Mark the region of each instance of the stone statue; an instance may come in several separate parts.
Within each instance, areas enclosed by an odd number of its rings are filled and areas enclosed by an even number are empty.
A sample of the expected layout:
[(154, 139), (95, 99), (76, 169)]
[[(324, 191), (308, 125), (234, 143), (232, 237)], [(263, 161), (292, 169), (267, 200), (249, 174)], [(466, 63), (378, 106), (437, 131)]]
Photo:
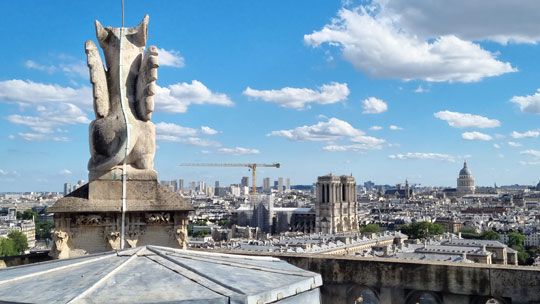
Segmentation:
[(93, 86), (93, 101), (96, 118), (90, 125), (90, 149), (91, 157), (88, 164), (91, 178), (110, 171), (117, 166), (121, 166), (125, 162), (131, 168), (153, 171), (153, 162), (155, 151), (155, 125), (150, 121), (154, 106), (154, 96), (156, 88), (158, 61), (157, 47), (151, 45), (145, 53), (149, 17), (146, 15), (138, 26), (130, 28), (123, 28), (103, 27), (97, 20), (95, 24), (97, 38), (105, 56), (106, 68), (103, 64), (97, 48), (93, 41), (89, 40), (85, 42), (85, 48), (90, 75), (90, 80)]
[(152, 46), (145, 51), (149, 16), (145, 16), (140, 24), (131, 28), (103, 27), (99, 22), (95, 23), (97, 39), (104, 53), (106, 66), (102, 61), (97, 46), (91, 41), (86, 41), (85, 48), (93, 91), (93, 101), (95, 116), (89, 127), (89, 140), (91, 156), (88, 164), (89, 182), (55, 202), (48, 210), (54, 217), (55, 228), (53, 236), (54, 240), (50, 255), (55, 258), (70, 258), (88, 254), (131, 247), (148, 245), (169, 246), (176, 248), (186, 248), (188, 215), (193, 209), (192, 205), (180, 195), (159, 184), (153, 162), (155, 151), (155, 125), (150, 121), (154, 108), (158, 63), (157, 48)]

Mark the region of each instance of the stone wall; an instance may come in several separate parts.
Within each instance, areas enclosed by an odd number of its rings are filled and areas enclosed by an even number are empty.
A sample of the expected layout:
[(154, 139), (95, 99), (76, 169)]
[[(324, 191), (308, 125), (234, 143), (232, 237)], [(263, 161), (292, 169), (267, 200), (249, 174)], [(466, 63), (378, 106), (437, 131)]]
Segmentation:
[(431, 262), (395, 261), (379, 258), (358, 258), (360, 257), (303, 254), (267, 253), (260, 254), (251, 252), (244, 254), (257, 255), (271, 255), (282, 259), (303, 269), (322, 274), (323, 282), (321, 292), (323, 303), (339, 304), (344, 303), (352, 303), (361, 296), (365, 299), (372, 294), (380, 303), (391, 304), (405, 304), (418, 302), (418, 297), (429, 297), (436, 302), (419, 302), (426, 303), (438, 303), (467, 304), (486, 303), (490, 298), (499, 301), (490, 303), (540, 303), (540, 268), (516, 266), (466, 264)]

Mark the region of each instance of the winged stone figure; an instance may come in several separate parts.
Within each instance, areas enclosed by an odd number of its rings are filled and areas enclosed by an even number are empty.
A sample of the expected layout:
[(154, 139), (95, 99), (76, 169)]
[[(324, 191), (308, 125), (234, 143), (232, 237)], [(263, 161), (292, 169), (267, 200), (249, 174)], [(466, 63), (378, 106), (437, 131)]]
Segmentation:
[(156, 87), (158, 60), (157, 47), (151, 46), (145, 51), (149, 18), (147, 14), (138, 26), (130, 28), (123, 28), (103, 27), (97, 20), (95, 23), (97, 39), (105, 57), (106, 66), (103, 65), (98, 49), (92, 40), (88, 40), (85, 44), (85, 48), (90, 75), (90, 80), (93, 86), (93, 102), (96, 118), (90, 125), (90, 149), (91, 157), (88, 164), (90, 176), (110, 171), (126, 162), (131, 168), (142, 170), (153, 170), (153, 162), (155, 151), (155, 125), (150, 121), (154, 107), (154, 98)]

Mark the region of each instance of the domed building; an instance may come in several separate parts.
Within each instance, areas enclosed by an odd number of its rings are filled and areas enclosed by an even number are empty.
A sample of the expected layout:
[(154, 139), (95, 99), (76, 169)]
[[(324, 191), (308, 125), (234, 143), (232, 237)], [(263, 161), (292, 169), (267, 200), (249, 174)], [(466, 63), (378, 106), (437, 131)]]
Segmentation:
[(463, 168), (460, 170), (458, 179), (457, 180), (457, 193), (460, 197), (461, 196), (469, 194), (474, 194), (475, 192), (475, 181), (467, 165), (466, 161), (465, 160)]

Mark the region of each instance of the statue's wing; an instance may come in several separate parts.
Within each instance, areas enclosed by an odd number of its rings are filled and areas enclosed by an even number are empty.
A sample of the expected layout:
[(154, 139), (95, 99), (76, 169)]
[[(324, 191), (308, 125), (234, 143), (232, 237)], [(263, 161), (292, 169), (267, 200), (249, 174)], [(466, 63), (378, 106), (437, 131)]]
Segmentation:
[(93, 86), (93, 98), (94, 110), (97, 118), (101, 118), (107, 116), (109, 112), (109, 101), (108, 88), (105, 70), (98, 50), (93, 41), (89, 40), (85, 42), (85, 51), (87, 55), (87, 63), (90, 73), (90, 80)]
[(154, 111), (154, 97), (156, 89), (157, 71), (159, 65), (158, 62), (158, 54), (156, 46), (150, 46), (143, 56), (137, 81), (136, 98), (137, 103), (136, 106), (137, 115), (141, 120), (146, 121), (151, 119), (152, 112)]

